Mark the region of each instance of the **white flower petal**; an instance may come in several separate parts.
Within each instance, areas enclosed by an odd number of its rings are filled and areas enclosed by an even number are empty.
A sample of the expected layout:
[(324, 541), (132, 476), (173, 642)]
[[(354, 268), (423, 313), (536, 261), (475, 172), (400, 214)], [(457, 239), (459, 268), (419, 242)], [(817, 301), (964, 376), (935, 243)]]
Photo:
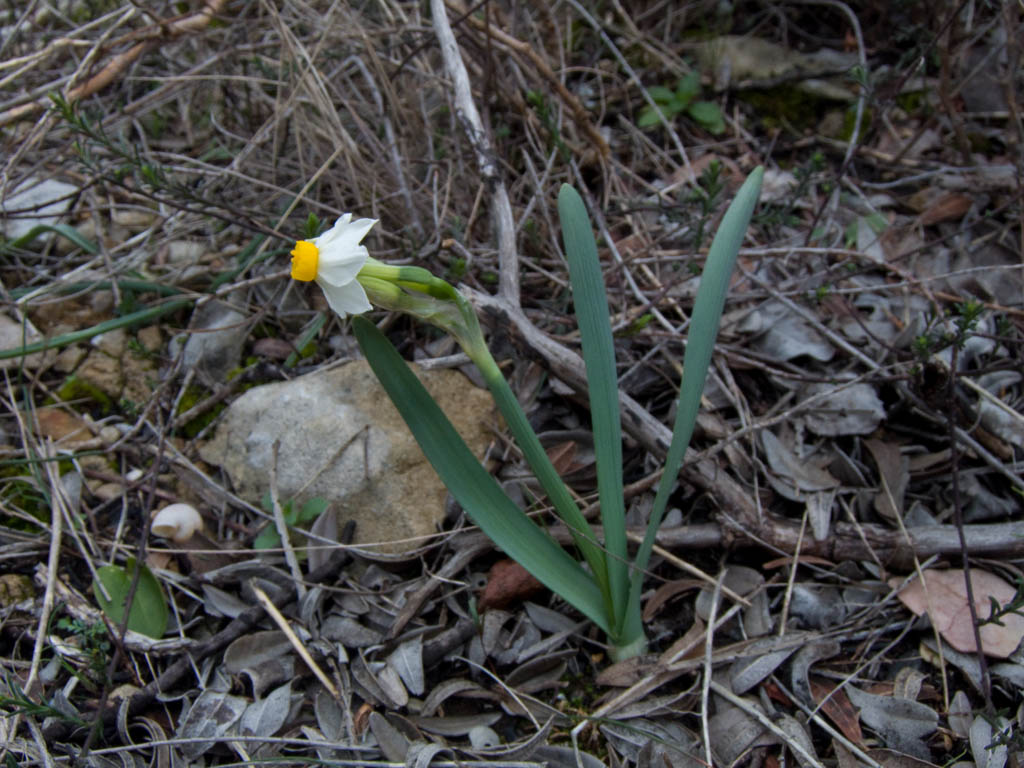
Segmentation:
[(370, 311), (372, 307), (361, 284), (354, 280), (342, 285), (334, 285), (321, 281), (318, 277), (317, 281), (323, 290), (329, 305), (337, 314), (343, 318), (348, 314), (358, 314)]
[(322, 249), (335, 239), (336, 239), (340, 232), (349, 226), (352, 217), (352, 213), (346, 213), (337, 219), (334, 225), (328, 230), (311, 241), (320, 249)]
[(319, 262), (317, 270), (317, 281), (324, 285), (340, 286), (352, 282), (369, 257), (368, 251), (364, 246), (344, 247), (338, 240), (321, 250), (319, 257)]
[[(344, 226), (339, 228), (336, 223), (337, 236), (338, 240), (351, 247), (357, 246), (378, 221), (374, 219), (362, 218), (350, 223), (347, 219)], [(347, 214), (349, 220), (352, 214)]]
[(353, 221), (350, 213), (339, 218), (331, 229), (313, 241), (319, 250), (318, 279), (335, 286), (343, 285), (353, 280), (368, 258), (368, 250), (359, 243), (375, 224), (377, 220), (361, 218)]

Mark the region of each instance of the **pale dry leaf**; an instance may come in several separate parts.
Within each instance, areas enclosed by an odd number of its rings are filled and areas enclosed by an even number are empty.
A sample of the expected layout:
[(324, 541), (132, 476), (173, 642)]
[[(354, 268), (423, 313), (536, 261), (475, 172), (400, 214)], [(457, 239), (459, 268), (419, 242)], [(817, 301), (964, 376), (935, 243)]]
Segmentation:
[(239, 637), (229, 645), (224, 654), (225, 670), (230, 674), (237, 674), (248, 668), (255, 667), (264, 662), (278, 658), (292, 651), (293, 647), (284, 633), (278, 630), (268, 630), (255, 632)]
[(803, 417), (810, 431), (820, 436), (865, 435), (874, 431), (885, 417), (885, 408), (874, 387), (866, 383), (847, 384), (838, 388), (831, 383), (812, 383), (805, 388), (803, 399), (817, 397), (814, 404)]
[[(712, 748), (719, 762), (724, 765), (732, 765), (744, 755), (751, 748), (776, 744), (780, 741), (778, 737), (768, 731), (756, 720), (737, 707), (723, 703), (716, 707), (716, 713), (710, 718), (708, 726)], [(758, 705), (751, 702), (755, 708), (760, 709)]]
[(330, 505), (326, 510), (315, 519), (310, 529), (311, 534), (315, 535), (319, 540), (310, 539), (310, 545), (307, 550), (308, 555), (307, 572), (311, 573), (324, 565), (329, 561), (335, 550), (324, 543), (323, 539), (337, 542), (339, 528), (337, 518), (337, 512), (334, 505)]
[(908, 458), (902, 455), (898, 445), (876, 439), (868, 439), (863, 442), (873, 457), (878, 468), (882, 482), (881, 487), (874, 499), (874, 506), (879, 515), (890, 522), (894, 522), (903, 512), (905, 491), (909, 481)]
[(420, 730), (432, 734), (450, 738), (455, 737), (467, 736), (475, 728), (491, 726), (503, 717), (503, 713), (499, 711), (481, 711), (466, 715), (451, 715), (443, 717), (433, 717), (409, 716), (409, 721)]
[(401, 708), (407, 706), (409, 699), (409, 694), (396, 670), (388, 664), (382, 664), (376, 671), (376, 681), (388, 698), (394, 708)]
[(860, 719), (879, 734), (888, 747), (924, 760), (928, 760), (929, 752), (923, 738), (935, 732), (938, 724), (938, 715), (933, 709), (920, 702), (868, 693), (848, 685), (845, 689), (851, 702), (859, 711)]
[(815, 748), (807, 731), (803, 725), (791, 716), (783, 713), (774, 721), (780, 730), (786, 734), (786, 744), (790, 746), (794, 743), (803, 748), (803, 753), (792, 748), (792, 753), (799, 765), (803, 768), (810, 768), (816, 764), (804, 757), (804, 753), (817, 756)]
[(468, 736), (473, 749), (486, 749), (496, 747), (502, 743), (496, 732), (488, 726), (477, 725), (470, 730)]
[(745, 658), (737, 660), (730, 669), (729, 674), (730, 687), (735, 694), (743, 694), (751, 689), (770, 675), (795, 651), (795, 647), (780, 650), (751, 658)]
[[(964, 572), (960, 569), (930, 570), (925, 575), (925, 584), (915, 578), (897, 597), (918, 616), (926, 613), (943, 638), (956, 650), (966, 653), (976, 652), (977, 648), (970, 615)], [(1024, 636), (1024, 617), (1018, 613), (1008, 613), (998, 619), (1001, 623), (983, 623), (978, 630), (986, 655), (1005, 659), (1017, 648)], [(1016, 593), (1013, 587), (996, 575), (979, 569), (970, 569), (970, 575), (977, 617), (983, 620), (990, 616), (991, 610), (990, 597), (1003, 606), (1013, 600)], [(897, 576), (889, 581), (890, 586), (898, 587), (901, 581)]]
[(784, 486), (776, 489), (788, 498), (797, 501), (802, 500), (809, 492), (833, 490), (839, 486), (839, 482), (827, 471), (810, 462), (804, 457), (799, 457), (774, 434), (768, 430), (762, 430), (761, 439), (767, 461), (775, 477), (768, 478), (781, 480)]
[(402, 643), (388, 656), (387, 663), (400, 677), (406, 688), (412, 695), (422, 696), (425, 686), (425, 682), (423, 662), (423, 644), (422, 635), (418, 635), (411, 639)]
[[(179, 748), (183, 756), (189, 761), (193, 761), (215, 744), (218, 739), (228, 734), (235, 722), (239, 720), (249, 703), (247, 699), (229, 694), (225, 692), (208, 689), (202, 692), (179, 723), (176, 736), (184, 740)], [(205, 737), (213, 740), (204, 741)]]
[(951, 731), (960, 739), (968, 738), (972, 720), (971, 719), (972, 709), (969, 698), (962, 690), (958, 690), (950, 702), (947, 718)]
[[(1004, 768), (1008, 757), (1008, 748), (1006, 744), (993, 744), (999, 734), (993, 727), (992, 723), (983, 716), (977, 716), (970, 727), (969, 736), (971, 749), (977, 768)], [(1002, 733), (1009, 727), (1009, 722), (1004, 718), (999, 718), (998, 725)]]
[(202, 588), (204, 598), (203, 603), (207, 613), (214, 616), (225, 616), (234, 620), (251, 606), (243, 601), (233, 594), (210, 585), (204, 584)]
[(320, 688), (314, 698), (314, 711), (319, 729), (325, 738), (330, 741), (336, 741), (341, 739), (344, 733), (344, 714), (338, 702), (326, 689)]
[(375, 711), (369, 715), (369, 727), (377, 741), (382, 753), (389, 762), (404, 763), (410, 744), (409, 740), (381, 714)]
[(262, 698), (252, 702), (246, 708), (238, 722), (237, 729), (238, 733), (243, 736), (273, 736), (284, 726), (291, 708), (291, 680)]
[(977, 653), (962, 653), (954, 649), (940, 638), (936, 639), (933, 633), (927, 632), (922, 636), (919, 651), (923, 660), (940, 669), (950, 666), (957, 668), (966, 680), (970, 682), (977, 692), (982, 693), (982, 680), (981, 669)]
[(838, 641), (828, 638), (822, 638), (814, 640), (810, 640), (800, 648), (793, 660), (790, 671), (790, 681), (792, 692), (806, 704), (810, 705), (813, 700), (809, 679), (810, 669), (816, 662), (833, 657), (839, 654), (841, 649)]

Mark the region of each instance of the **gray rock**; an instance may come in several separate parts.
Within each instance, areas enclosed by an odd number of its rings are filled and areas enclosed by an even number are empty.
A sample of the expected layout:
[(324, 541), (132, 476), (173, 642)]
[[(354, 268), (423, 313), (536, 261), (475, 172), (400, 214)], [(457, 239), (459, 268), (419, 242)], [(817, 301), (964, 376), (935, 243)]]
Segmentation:
[[(274, 441), (280, 440), (277, 471), (278, 492), (281, 500), (323, 497), (336, 506), (339, 521), (356, 520), (356, 543), (383, 543), (382, 551), (406, 551), (417, 547), (417, 538), (433, 534), (444, 517), (446, 492), (366, 362), (357, 361), (332, 370), (250, 389), (230, 406), (213, 439), (199, 450), (203, 459), (224, 469), (238, 494), (254, 504), (268, 491)], [(459, 372), (449, 370), (421, 371), (413, 364), (413, 369), (477, 456), (482, 456), (491, 436), (486, 424), (492, 419), (493, 401), (488, 393), (472, 386)]]
[(43, 179), (29, 178), (3, 199), (0, 208), (0, 225), (8, 239), (15, 239), (26, 234), (39, 224), (55, 224), (58, 220), (70, 207), (74, 194), (78, 191), (78, 187), (52, 178)]
[[(43, 340), (43, 336), (26, 317), (22, 322), (17, 322), (5, 314), (0, 314), (0, 350), (19, 349), (39, 341)], [(16, 368), (23, 366), (27, 369), (35, 369), (48, 364), (53, 361), (57, 354), (53, 349), (44, 353), (39, 352), (23, 357), (8, 358), (0, 360), (0, 370)]]
[[(224, 383), (230, 371), (239, 365), (243, 346), (249, 332), (249, 325), (245, 314), (224, 302), (211, 301), (196, 309), (189, 333), (184, 343), (183, 370), (195, 370), (205, 384), (212, 386)], [(175, 345), (181, 345), (180, 335), (172, 343), (172, 353), (176, 350)]]

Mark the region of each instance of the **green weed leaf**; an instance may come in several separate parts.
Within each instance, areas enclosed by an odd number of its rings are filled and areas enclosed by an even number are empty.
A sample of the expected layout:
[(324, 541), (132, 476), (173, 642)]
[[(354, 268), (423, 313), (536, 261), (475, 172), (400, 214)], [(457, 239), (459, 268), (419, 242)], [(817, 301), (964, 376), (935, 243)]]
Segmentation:
[(580, 195), (569, 185), (563, 183), (558, 198), (558, 208), (566, 254), (568, 259), (575, 311), (578, 320), (588, 385), (602, 522), (608, 554), (606, 559), (611, 603), (618, 626), (626, 606), (628, 590), (627, 552), (622, 473), (622, 447), (618, 382), (607, 297), (595, 241), (586, 209)]
[(546, 586), (558, 594), (607, 633), (610, 628), (601, 593), (592, 577), (520, 509), (511, 500), (473, 454), (440, 408), (394, 347), (372, 322), (359, 315), (352, 318), (353, 331), (363, 352), (379, 380), (441, 480), (475, 523), (502, 549)]
[(715, 102), (701, 101), (697, 101), (690, 105), (688, 112), (689, 116), (696, 122), (713, 134), (717, 135), (725, 132), (726, 126), (719, 106)]
[[(675, 484), (682, 460), (691, 439), (726, 297), (735, 262), (760, 192), (764, 169), (759, 166), (749, 175), (726, 212), (712, 243), (698, 290), (690, 325), (684, 357), (684, 368), (672, 441), (667, 454), (664, 471), (656, 495), (644, 540), (637, 554), (630, 584), (630, 606), (626, 615), (628, 620), (640, 622), (639, 600), (643, 578), (670, 493)], [(627, 626), (626, 633), (633, 631)]]
[(700, 92), (700, 77), (697, 72), (692, 71), (679, 80), (674, 96), (681, 103), (681, 108), (685, 108)]
[(103, 566), (97, 570), (97, 577), (111, 598), (107, 600), (100, 586), (94, 580), (93, 589), (99, 606), (115, 625), (120, 625), (124, 619), (127, 598), (136, 569), (139, 568), (139, 579), (128, 616), (127, 628), (156, 639), (161, 638), (166, 631), (168, 620), (168, 606), (162, 589), (157, 579), (146, 565), (129, 558), (125, 568), (113, 565)]
[(672, 102), (675, 98), (673, 91), (666, 87), (657, 85), (649, 88), (648, 91), (649, 95), (660, 105), (666, 104)]

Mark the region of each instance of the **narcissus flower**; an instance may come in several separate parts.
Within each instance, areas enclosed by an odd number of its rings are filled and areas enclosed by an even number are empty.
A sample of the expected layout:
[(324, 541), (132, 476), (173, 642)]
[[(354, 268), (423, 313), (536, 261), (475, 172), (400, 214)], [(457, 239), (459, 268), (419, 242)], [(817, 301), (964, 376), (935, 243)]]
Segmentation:
[(356, 278), (369, 257), (366, 247), (360, 242), (378, 221), (364, 218), (353, 221), (352, 214), (348, 213), (337, 220), (334, 226), (322, 235), (310, 241), (299, 240), (292, 251), (291, 277), (300, 281), (315, 280), (323, 290), (331, 308), (342, 317), (365, 312), (372, 308), (365, 291)]

